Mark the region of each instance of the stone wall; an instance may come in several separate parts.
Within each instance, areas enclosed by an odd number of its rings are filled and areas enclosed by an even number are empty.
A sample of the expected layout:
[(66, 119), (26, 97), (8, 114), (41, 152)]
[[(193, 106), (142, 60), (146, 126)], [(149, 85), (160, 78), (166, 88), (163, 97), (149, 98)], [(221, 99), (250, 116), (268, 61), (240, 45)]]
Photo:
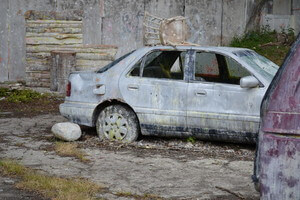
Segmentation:
[(32, 11), (28, 11), (25, 13), (26, 25), (26, 33), (25, 37), (26, 47), (26, 79), (26, 85), (34, 87), (50, 87), (50, 68), (52, 67), (51, 58), (51, 51), (57, 50), (72, 51), (76, 53), (76, 69), (77, 71), (98, 69), (104, 66), (113, 60), (116, 54), (117, 48), (113, 46), (103, 45), (83, 45), (83, 25), (82, 21), (83, 17), (83, 12), (77, 10), (65, 12)]

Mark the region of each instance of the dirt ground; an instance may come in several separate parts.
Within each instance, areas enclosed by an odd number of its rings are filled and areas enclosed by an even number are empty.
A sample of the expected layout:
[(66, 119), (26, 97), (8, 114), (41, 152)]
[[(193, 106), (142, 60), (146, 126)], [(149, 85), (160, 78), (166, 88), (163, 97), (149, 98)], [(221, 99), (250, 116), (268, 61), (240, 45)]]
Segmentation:
[[(89, 162), (81, 162), (73, 157), (62, 157), (57, 155), (54, 150), (54, 144), (57, 140), (53, 136), (50, 130), (53, 124), (67, 120), (58, 114), (57, 103), (49, 104), (51, 112), (47, 113), (47, 106), (43, 105), (43, 112), (29, 106), (25, 114), (24, 111), (17, 112), (12, 105), (0, 110), (0, 159), (7, 158), (15, 159), (25, 166), (38, 170), (43, 173), (65, 177), (84, 177), (96, 183), (107, 186), (108, 190), (104, 193), (98, 194), (96, 198), (109, 199), (131, 199), (133, 198), (114, 195), (119, 192), (143, 195), (150, 194), (169, 199), (259, 199), (259, 194), (255, 191), (250, 177), (253, 169), (254, 146), (196, 141), (192, 144), (185, 139), (176, 139), (144, 137), (131, 144), (126, 144), (100, 141), (96, 135), (95, 129), (82, 127), (83, 135), (81, 139), (75, 143), (85, 152)], [(13, 186), (16, 181), (6, 177), (0, 177), (0, 199), (43, 199), (38, 195), (19, 190)], [(34, 107), (39, 105), (30, 104)], [(6, 107), (2, 103), (2, 108)], [(28, 113), (28, 109), (33, 111)]]
[(19, 189), (14, 186), (15, 184), (18, 180), (16, 179), (0, 176), (0, 199), (3, 200), (46, 200), (46, 199), (42, 197), (42, 196), (31, 191), (26, 191)]

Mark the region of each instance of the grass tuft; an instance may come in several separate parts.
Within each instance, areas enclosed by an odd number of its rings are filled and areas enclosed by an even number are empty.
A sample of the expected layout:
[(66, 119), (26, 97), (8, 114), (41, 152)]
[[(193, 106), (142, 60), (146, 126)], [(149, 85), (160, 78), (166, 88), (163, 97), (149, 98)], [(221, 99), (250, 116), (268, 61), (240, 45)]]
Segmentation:
[(89, 162), (89, 159), (85, 158), (86, 154), (85, 154), (79, 149), (77, 144), (75, 143), (60, 142), (56, 142), (55, 145), (55, 151), (58, 155), (63, 156), (65, 156), (74, 157), (78, 159), (82, 162)]
[(13, 161), (9, 160), (0, 160), (0, 172), (4, 174), (5, 175), (22, 176), (25, 174), (26, 174), (27, 169), (23, 166), (20, 165)]
[(79, 178), (63, 178), (45, 175), (38, 173), (15, 162), (10, 160), (0, 160), (0, 172), (4, 174), (4, 175), (17, 176), (22, 179), (17, 185), (18, 188), (24, 189), (37, 192), (48, 198), (59, 200), (89, 200), (94, 199), (94, 196), (99, 192), (105, 188), (85, 179)]

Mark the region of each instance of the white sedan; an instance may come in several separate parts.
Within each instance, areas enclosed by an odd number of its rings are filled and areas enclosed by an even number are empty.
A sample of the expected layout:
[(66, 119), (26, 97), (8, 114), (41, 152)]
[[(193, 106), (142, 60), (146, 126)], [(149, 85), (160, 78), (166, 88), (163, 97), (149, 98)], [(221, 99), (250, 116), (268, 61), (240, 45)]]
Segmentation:
[(121, 140), (129, 142), (136, 140), (139, 134), (176, 137), (185, 137), (192, 136), (199, 139), (218, 140), (232, 142), (255, 143), (260, 121), (260, 105), (263, 97), (271, 81), (278, 70), (278, 66), (251, 50), (247, 49), (222, 47), (178, 46), (174, 47), (166, 46), (156, 46), (154, 47), (144, 47), (127, 54), (95, 72), (74, 72), (70, 74), (67, 95), (64, 103), (60, 105), (60, 113), (72, 122), (82, 125), (97, 127), (98, 136), (102, 139)]

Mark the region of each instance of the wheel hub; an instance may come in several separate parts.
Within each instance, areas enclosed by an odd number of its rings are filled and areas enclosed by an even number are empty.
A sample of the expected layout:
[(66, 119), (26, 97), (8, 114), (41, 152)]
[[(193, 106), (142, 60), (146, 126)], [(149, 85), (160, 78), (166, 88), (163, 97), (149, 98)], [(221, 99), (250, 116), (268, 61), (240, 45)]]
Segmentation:
[(127, 121), (122, 115), (115, 113), (114, 113), (105, 118), (104, 129), (104, 133), (106, 137), (107, 138), (113, 140), (122, 140), (126, 137), (128, 130), (128, 125)]

